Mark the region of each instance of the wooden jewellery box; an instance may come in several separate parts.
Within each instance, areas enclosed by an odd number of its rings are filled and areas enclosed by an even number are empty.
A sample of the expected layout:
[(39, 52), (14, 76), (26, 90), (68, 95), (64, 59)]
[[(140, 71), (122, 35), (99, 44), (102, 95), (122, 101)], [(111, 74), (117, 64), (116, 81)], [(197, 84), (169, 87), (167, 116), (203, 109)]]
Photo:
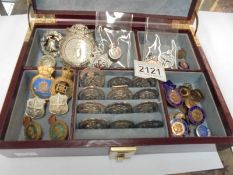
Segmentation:
[[(198, 19), (196, 13), (200, 5), (200, 1), (196, 0), (107, 0), (55, 0), (51, 1), (45, 0), (31, 0), (29, 11), (29, 23), (31, 28), (26, 36), (6, 97), (0, 116), (0, 153), (8, 157), (27, 156), (64, 156), (109, 155), (117, 159), (124, 159), (133, 154), (146, 154), (162, 152), (181, 152), (191, 145), (201, 145), (200, 148), (205, 150), (205, 144), (229, 145), (233, 144), (233, 125), (232, 118), (221, 93), (209, 64), (195, 34), (195, 30), (192, 25), (196, 17), (198, 27)], [(46, 103), (45, 117), (34, 120), (41, 125), (43, 134), (40, 140), (29, 140), (25, 138), (22, 120), (25, 114), (27, 101), (32, 95), (30, 89), (30, 82), (37, 73), (38, 62), (42, 56), (40, 44), (41, 38), (46, 31), (56, 30), (65, 35), (66, 28), (76, 24), (87, 25), (90, 30), (94, 30), (96, 25), (96, 12), (124, 12), (133, 16), (132, 20), (122, 19), (119, 23), (119, 29), (126, 25), (130, 26), (129, 32), (130, 38), (129, 50), (124, 50), (124, 46), (120, 46), (123, 56), (127, 51), (127, 55), (121, 58), (126, 66), (104, 68), (105, 84), (101, 88), (105, 95), (111, 90), (107, 83), (113, 77), (125, 77), (132, 80), (134, 76), (134, 60), (143, 61), (145, 35), (149, 40), (158, 34), (162, 45), (169, 46), (171, 40), (175, 40), (177, 49), (183, 48), (186, 52), (186, 60), (189, 65), (189, 69), (166, 69), (166, 78), (178, 86), (188, 82), (193, 88), (200, 89), (204, 95), (204, 99), (199, 104), (205, 111), (205, 125), (209, 128), (211, 135), (202, 137), (194, 136), (174, 136), (172, 131), (170, 113), (178, 110), (168, 105), (163, 82), (157, 80), (150, 88), (158, 91), (157, 99), (153, 100), (143, 99), (134, 99), (118, 100), (120, 102), (128, 103), (133, 107), (141, 103), (149, 101), (157, 102), (157, 110), (149, 113), (132, 112), (124, 114), (113, 114), (104, 112), (100, 114), (88, 114), (78, 113), (77, 106), (86, 100), (79, 99), (78, 95), (83, 88), (80, 84), (80, 73), (84, 67), (73, 67), (74, 73), (72, 79), (74, 83), (72, 96), (68, 103), (69, 111), (65, 114), (56, 118), (67, 123), (69, 136), (64, 140), (52, 140), (49, 136), (49, 127), (48, 118), (51, 114)], [(120, 128), (86, 129), (79, 128), (80, 122), (89, 118), (94, 119), (103, 119), (109, 122), (113, 122), (117, 120), (129, 120), (136, 124), (146, 120), (158, 120), (163, 122), (163, 127), (153, 128), (141, 128), (133, 127), (121, 129)], [(53, 74), (56, 78), (61, 75), (63, 65), (59, 57)], [(106, 106), (117, 101), (116, 100), (102, 99), (96, 101)], [(128, 88), (133, 94), (144, 88), (132, 86)]]

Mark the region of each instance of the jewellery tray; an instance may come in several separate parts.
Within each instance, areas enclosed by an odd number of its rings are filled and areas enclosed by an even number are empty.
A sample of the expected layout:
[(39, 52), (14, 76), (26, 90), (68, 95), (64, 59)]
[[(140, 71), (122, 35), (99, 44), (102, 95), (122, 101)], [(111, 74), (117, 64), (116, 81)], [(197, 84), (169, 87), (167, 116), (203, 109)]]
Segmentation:
[[(208, 151), (206, 145), (211, 144), (230, 146), (233, 142), (233, 124), (231, 116), (216, 81), (207, 59), (195, 35), (195, 30), (191, 27), (195, 17), (195, 13), (200, 5), (200, 1), (196, 0), (177, 0), (171, 1), (149, 0), (145, 1), (123, 0), (91, 0), (87, 1), (83, 0), (68, 0), (64, 1), (60, 0), (34, 0), (28, 5), (34, 7), (30, 10), (29, 17), (29, 22), (31, 29), (29, 29), (19, 57), (0, 116), (0, 154), (10, 157), (27, 156), (52, 156), (97, 155), (105, 155), (109, 154), (118, 159), (127, 157), (129, 153), (144, 154), (168, 152), (203, 151)], [(172, 39), (182, 48), (186, 49), (187, 55), (187, 61), (190, 66), (190, 70), (166, 69), (167, 79), (172, 81), (175, 85), (181, 85), (185, 82), (191, 83), (193, 87), (201, 90), (205, 96), (205, 100), (199, 104), (204, 108), (206, 115), (206, 124), (211, 132), (211, 137), (174, 137), (171, 131), (170, 124), (169, 113), (177, 110), (167, 105), (162, 82), (157, 81), (156, 86), (150, 88), (158, 90), (159, 94), (158, 99), (132, 100), (117, 100), (117, 102), (126, 102), (134, 106), (140, 103), (148, 101), (157, 102), (159, 107), (158, 112), (150, 113), (106, 114), (83, 114), (77, 113), (77, 105), (86, 101), (77, 98), (78, 93), (84, 88), (79, 86), (79, 75), (82, 68), (74, 68), (74, 91), (72, 97), (68, 102), (69, 112), (57, 118), (66, 122), (69, 127), (69, 137), (64, 141), (53, 141), (49, 139), (48, 131), (49, 127), (48, 121), (49, 113), (47, 104), (45, 117), (35, 121), (41, 124), (43, 131), (43, 138), (39, 141), (29, 141), (25, 140), (22, 122), (26, 106), (27, 99), (31, 97), (30, 86), (30, 81), (37, 73), (38, 62), (42, 55), (40, 47), (40, 39), (45, 31), (51, 30), (55, 30), (64, 34), (66, 28), (76, 24), (81, 24), (88, 25), (89, 29), (95, 29), (95, 17), (96, 11), (107, 11), (105, 10), (133, 13), (134, 16), (132, 24), (130, 52), (127, 60), (131, 60), (124, 69), (120, 68), (104, 69), (105, 77), (105, 85), (102, 89), (106, 96), (111, 89), (107, 85), (107, 81), (114, 77), (127, 77), (132, 79), (134, 74), (133, 63), (133, 59), (142, 60), (142, 56), (144, 40), (144, 33), (146, 22), (146, 18), (150, 17), (154, 22), (150, 24), (159, 35), (162, 42), (167, 43)], [(135, 123), (152, 119), (164, 121), (164, 126), (160, 128), (103, 129), (78, 129), (77, 126), (81, 120), (92, 118), (104, 119), (110, 122), (123, 119), (129, 120)], [(54, 77), (61, 75), (62, 63), (58, 60), (55, 70)], [(116, 100), (94, 100), (106, 105), (116, 102)], [(128, 87), (134, 93), (143, 88)], [(148, 36), (152, 38), (154, 34), (152, 30)], [(126, 52), (123, 47), (122, 52)]]

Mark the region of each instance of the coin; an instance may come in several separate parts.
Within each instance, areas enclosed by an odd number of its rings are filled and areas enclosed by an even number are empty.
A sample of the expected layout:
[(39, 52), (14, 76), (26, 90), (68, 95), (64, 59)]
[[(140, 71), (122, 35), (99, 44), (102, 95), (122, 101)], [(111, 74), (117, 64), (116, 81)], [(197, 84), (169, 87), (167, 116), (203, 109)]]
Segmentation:
[(132, 87), (133, 85), (133, 83), (131, 79), (127, 77), (115, 77), (111, 79), (108, 81), (108, 87), (116, 86), (127, 85), (128, 87)]
[(85, 102), (87, 103), (82, 103), (77, 106), (77, 113), (89, 113), (96, 114), (103, 113), (105, 108), (105, 106), (100, 103), (94, 102)]
[(194, 106), (190, 108), (188, 113), (188, 117), (190, 122), (191, 123), (195, 125), (198, 125), (203, 123), (205, 119), (205, 115), (204, 111), (201, 107), (197, 106)]
[(136, 124), (136, 128), (159, 128), (163, 127), (163, 122), (159, 120), (145, 120), (147, 121), (143, 121), (141, 122)]
[(158, 91), (154, 89), (143, 89), (138, 91), (133, 95), (133, 99), (157, 99), (159, 95)]
[(105, 109), (105, 113), (112, 114), (116, 114), (131, 113), (132, 111), (132, 106), (130, 104), (126, 103), (115, 103), (107, 105), (107, 107)]
[(111, 123), (110, 124), (110, 128), (115, 129), (123, 129), (134, 128), (135, 126), (135, 125), (132, 121), (126, 120), (119, 120), (115, 121)]
[(86, 87), (79, 92), (78, 98), (81, 100), (103, 100), (105, 99), (105, 95), (104, 91), (100, 88), (92, 86), (88, 87)]
[(109, 127), (108, 124), (108, 122), (102, 119), (85, 119), (87, 120), (80, 121), (78, 125), (78, 128), (81, 129), (105, 129)]
[(143, 102), (145, 103), (141, 103), (137, 105), (133, 108), (133, 112), (136, 113), (148, 113), (157, 112), (158, 110), (158, 104), (154, 102)]
[(190, 98), (194, 101), (199, 102), (202, 100), (203, 100), (204, 97), (201, 91), (202, 90), (196, 89), (192, 90), (191, 90), (190, 94)]

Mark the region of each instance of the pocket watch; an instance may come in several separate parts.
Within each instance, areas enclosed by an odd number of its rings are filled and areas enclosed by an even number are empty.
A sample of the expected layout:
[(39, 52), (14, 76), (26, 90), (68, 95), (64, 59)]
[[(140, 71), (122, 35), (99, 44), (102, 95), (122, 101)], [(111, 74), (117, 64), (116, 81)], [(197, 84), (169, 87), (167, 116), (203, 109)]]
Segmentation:
[(49, 99), (49, 109), (50, 113), (58, 115), (62, 115), (68, 112), (68, 106), (67, 102), (68, 98), (66, 95), (63, 95), (59, 93), (58, 93), (54, 95), (52, 95)]
[(54, 95), (58, 93), (65, 95), (69, 98), (71, 98), (73, 91), (73, 85), (74, 87), (73, 83), (72, 78), (74, 72), (72, 71), (74, 70), (66, 67), (65, 66), (62, 70), (61, 76), (56, 78), (54, 81), (54, 82), (51, 89), (53, 95)]
[(25, 137), (29, 140), (40, 140), (42, 136), (42, 129), (40, 124), (32, 119), (32, 118), (28, 116), (24, 116), (22, 121), (24, 126), (24, 133)]
[(51, 95), (51, 87), (53, 86), (54, 78), (52, 76), (53, 71), (54, 73), (54, 68), (45, 66), (39, 66), (38, 69), (39, 74), (33, 77), (31, 83), (31, 91), (33, 96), (36, 96), (42, 99), (48, 99)]
[(91, 31), (89, 31), (88, 27), (84, 25), (80, 24), (76, 24), (72, 26), (73, 27), (67, 29), (67, 33), (66, 37), (62, 40), (60, 49), (61, 55), (62, 60), (67, 64), (71, 66), (78, 67), (88, 66), (87, 65), (92, 57), (92, 53), (95, 47), (94, 40), (93, 36), (91, 35)]
[(45, 105), (46, 101), (45, 100), (40, 98), (36, 96), (35, 97), (28, 99), (27, 102), (25, 113), (26, 115), (31, 117), (32, 118), (40, 118), (44, 116), (45, 112)]
[(123, 100), (132, 99), (133, 95), (131, 91), (129, 90), (127, 85), (123, 85), (121, 86), (113, 86), (111, 91), (108, 93), (107, 98), (107, 99), (118, 100)]
[(49, 130), (49, 135), (52, 140), (64, 140), (67, 138), (69, 131), (68, 133), (69, 128), (67, 124), (62, 120), (57, 120), (56, 116), (55, 115), (51, 115), (48, 120), (48, 121), (50, 125)]
[(77, 113), (89, 113), (96, 114), (103, 113), (105, 108), (105, 106), (100, 103), (94, 102), (85, 102), (87, 103), (82, 103), (77, 106)]
[(56, 31), (46, 31), (48, 32), (44, 33), (43, 37), (41, 39), (40, 43), (42, 52), (44, 53), (42, 54), (49, 55), (53, 55), (51, 56), (56, 57), (60, 55), (60, 47), (61, 41), (63, 38), (62, 34)]
[(85, 87), (85, 88), (81, 90), (78, 96), (79, 99), (82, 100), (103, 100), (105, 99), (105, 95), (104, 91), (100, 88), (99, 87), (89, 86), (90, 87)]
[(83, 69), (80, 73), (80, 77), (79, 75), (80, 81), (80, 86), (84, 87), (89, 86), (94, 86), (103, 87), (105, 82), (104, 72), (101, 70), (97, 68), (87, 68)]

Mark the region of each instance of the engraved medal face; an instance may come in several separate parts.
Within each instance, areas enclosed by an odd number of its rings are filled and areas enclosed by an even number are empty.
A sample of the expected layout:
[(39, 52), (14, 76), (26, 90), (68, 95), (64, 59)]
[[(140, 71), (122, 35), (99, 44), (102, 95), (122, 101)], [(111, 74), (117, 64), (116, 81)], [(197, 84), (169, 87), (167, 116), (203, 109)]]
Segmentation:
[(177, 90), (173, 89), (168, 89), (166, 92), (166, 97), (167, 101), (170, 105), (174, 107), (178, 107), (178, 106), (182, 105), (183, 101), (182, 97), (180, 95)]
[(72, 66), (79, 67), (86, 66), (89, 62), (92, 56), (92, 53), (94, 49), (94, 41), (93, 37), (91, 37), (90, 33), (87, 27), (83, 25), (75, 25), (67, 29), (68, 33), (69, 32), (62, 42), (61, 45), (61, 57), (65, 63), (66, 63)]
[(40, 98), (36, 96), (36, 97), (28, 99), (27, 102), (26, 110), (25, 113), (27, 116), (31, 116), (33, 118), (40, 118), (44, 116), (45, 112), (44, 106), (46, 102), (45, 100)]
[(58, 93), (65, 95), (69, 98), (71, 98), (73, 91), (73, 82), (71, 78), (72, 78), (73, 74), (73, 70), (65, 67), (62, 70), (62, 74), (61, 76), (56, 78), (54, 81), (54, 83), (52, 87), (52, 94), (54, 95)]
[(30, 140), (40, 140), (42, 136), (42, 129), (39, 123), (38, 123), (29, 117), (27, 116), (26, 115), (23, 119), (24, 130), (24, 134), (27, 139)]
[(194, 106), (190, 108), (188, 113), (188, 117), (190, 122), (191, 123), (195, 125), (198, 125), (203, 123), (205, 119), (205, 115), (204, 111), (201, 107), (197, 106)]
[(67, 138), (68, 134), (69, 127), (68, 126), (65, 122), (61, 120), (57, 120), (55, 115), (51, 115), (53, 116), (50, 116), (48, 120), (50, 125), (49, 132), (49, 133), (51, 140), (65, 140)]
[(60, 115), (64, 114), (68, 112), (68, 106), (67, 102), (68, 98), (66, 95), (63, 95), (59, 93), (58, 94), (51, 96), (49, 100), (49, 109), (50, 113), (58, 115)]
[(51, 76), (51, 75), (54, 70), (53, 68), (45, 66), (41, 66), (39, 67), (38, 68), (39, 74), (33, 77), (31, 84), (31, 88), (32, 94), (39, 97), (40, 98), (44, 99), (48, 99), (51, 95), (51, 88), (53, 84), (53, 80), (54, 80)]
[(63, 37), (62, 38), (62, 34), (56, 31), (47, 31), (43, 36), (41, 39), (41, 49), (43, 53), (43, 54), (48, 55), (53, 55), (51, 56), (55, 57), (59, 56), (60, 52), (59, 50), (60, 48), (60, 43)]

